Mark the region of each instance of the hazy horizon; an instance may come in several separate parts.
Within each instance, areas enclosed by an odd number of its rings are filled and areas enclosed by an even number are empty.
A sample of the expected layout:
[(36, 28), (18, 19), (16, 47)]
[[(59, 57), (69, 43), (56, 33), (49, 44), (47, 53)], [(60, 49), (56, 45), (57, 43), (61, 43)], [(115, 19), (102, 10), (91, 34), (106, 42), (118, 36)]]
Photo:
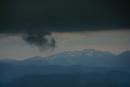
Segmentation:
[(51, 50), (53, 49), (42, 50), (45, 48), (40, 48), (34, 45), (31, 45), (26, 42), (22, 39), (22, 35), (20, 34), (12, 35), (7, 35), (1, 34), (0, 37), (0, 58), (17, 58), (15, 59), (27, 58), (35, 56), (43, 56), (41, 57), (49, 56), (54, 54), (61, 53), (65, 51), (73, 51), (87, 49), (95, 49), (101, 51), (108, 51), (113, 53), (114, 54), (120, 54), (120, 53), (125, 51), (130, 50), (130, 45), (129, 47), (130, 41), (130, 30), (126, 30), (121, 29), (123, 30), (115, 30), (93, 31), (75, 32), (61, 32), (63, 33), (57, 32), (52, 32), (52, 36), (55, 40), (56, 41), (56, 45), (55, 49)]

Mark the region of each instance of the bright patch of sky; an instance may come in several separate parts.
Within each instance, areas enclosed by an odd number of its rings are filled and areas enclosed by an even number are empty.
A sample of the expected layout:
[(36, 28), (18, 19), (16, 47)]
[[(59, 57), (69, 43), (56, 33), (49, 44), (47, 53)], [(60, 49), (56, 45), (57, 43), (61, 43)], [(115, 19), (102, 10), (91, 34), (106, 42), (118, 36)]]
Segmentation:
[(112, 30), (110, 31), (95, 31), (77, 32), (73, 32), (59, 33), (55, 32), (51, 35), (55, 38), (56, 42), (56, 46), (55, 50), (51, 51), (53, 50), (40, 51), (37, 47), (33, 46), (32, 46), (28, 44), (23, 40), (22, 41), (21, 35), (12, 36), (8, 36), (0, 35), (0, 59), (7, 58), (20, 59), (24, 59), (29, 57), (38, 56), (47, 56), (66, 51), (71, 51), (87, 49), (94, 49), (104, 51), (109, 51), (113, 53), (118, 54), (121, 52), (125, 51), (130, 50), (130, 30)]

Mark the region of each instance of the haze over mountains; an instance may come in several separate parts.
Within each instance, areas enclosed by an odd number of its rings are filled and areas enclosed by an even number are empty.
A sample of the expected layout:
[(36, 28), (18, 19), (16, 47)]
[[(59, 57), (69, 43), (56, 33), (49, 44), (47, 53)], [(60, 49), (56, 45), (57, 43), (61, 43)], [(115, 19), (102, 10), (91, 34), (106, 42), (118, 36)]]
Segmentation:
[(76, 51), (68, 51), (61, 53), (46, 57), (34, 56), (36, 57), (27, 58), (24, 60), (19, 61), (17, 60), (6, 59), (0, 60), (0, 62), (14, 64), (18, 64), (18, 65), (22, 64), (24, 65), (28, 64), (27, 65), (31, 64), (36, 65), (72, 65), (89, 66), (96, 66), (105, 67), (110, 66), (108, 67), (113, 66), (111, 67), (118, 66), (126, 66), (128, 65), (129, 67), (129, 62), (128, 62), (130, 59), (130, 51), (126, 51), (121, 53), (122, 54), (117, 55), (110, 53), (112, 52), (103, 51), (99, 51), (92, 49), (84, 49), (86, 50)]
[[(57, 82), (62, 81), (64, 85), (67, 84), (63, 87), (87, 87), (86, 81), (87, 82), (98, 84), (98, 79), (102, 81), (99, 81), (100, 85), (101, 83), (100, 87), (108, 87), (106, 86), (102, 86), (105, 78), (106, 84), (114, 84), (119, 85), (120, 81), (123, 86), (112, 86), (115, 87), (127, 87), (129, 86), (124, 86), (126, 83), (130, 85), (129, 83), (130, 81), (130, 51), (125, 51), (118, 55), (115, 55), (110, 52), (99, 51), (92, 49), (84, 49), (86, 50), (78, 51), (73, 51), (65, 52), (46, 57), (45, 58), (38, 56), (33, 57), (25, 59), (26, 60), (10, 60), (8, 59), (0, 60), (0, 86), (3, 87), (21, 87), (20, 83), (21, 84), (26, 86), (23, 87), (31, 87), (29, 86), (33, 84), (28, 82), (34, 82), (34, 85), (41, 84), (40, 86), (30, 86), (33, 87), (43, 87), (43, 86), (47, 87), (51, 87), (53, 86), (48, 84), (51, 83), (57, 87), (63, 86), (63, 85)], [(64, 79), (67, 82), (71, 82), (69, 83), (65, 83)], [(12, 85), (4, 85), (7, 84), (7, 83)], [(94, 86), (88, 86), (89, 87), (96, 87)], [(54, 81), (54, 78), (58, 79)], [(93, 79), (97, 77), (97, 80)], [(27, 81), (27, 85), (25, 82), (23, 81)], [(50, 85), (48, 86), (44, 85), (46, 84)], [(80, 86), (82, 85), (83, 82), (84, 86)], [(71, 81), (69, 79), (73, 79)], [(81, 83), (77, 82), (81, 81)]]

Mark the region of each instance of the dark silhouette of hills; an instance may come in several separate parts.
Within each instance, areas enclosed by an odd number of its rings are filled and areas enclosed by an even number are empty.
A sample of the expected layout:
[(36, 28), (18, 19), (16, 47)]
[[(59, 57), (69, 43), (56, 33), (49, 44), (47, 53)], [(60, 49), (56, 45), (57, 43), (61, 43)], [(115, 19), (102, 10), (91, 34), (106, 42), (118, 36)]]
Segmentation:
[(119, 64), (125, 67), (130, 67), (130, 51), (125, 51), (127, 52), (124, 52), (117, 56), (117, 57), (119, 60)]
[(113, 71), (114, 72), (109, 72), (105, 73), (101, 72), (99, 73), (95, 72), (91, 73), (81, 73), (65, 74), (58, 74), (44, 75), (36, 74), (23, 76), (23, 77), (16, 79), (11, 83), (5, 84), (3, 84), (3, 87), (129, 87), (130, 85), (129, 80), (130, 82), (130, 75), (127, 73), (125, 73)]
[(87, 50), (69, 52), (65, 52), (58, 54), (53, 55), (45, 58), (38, 56), (19, 61), (17, 60), (10, 60), (8, 59), (0, 60), (0, 87), (96, 87), (129, 87), (130, 85), (130, 62), (129, 64), (130, 56), (130, 51), (125, 51), (118, 55), (115, 55), (109, 52), (106, 52), (89, 49), (85, 49)]

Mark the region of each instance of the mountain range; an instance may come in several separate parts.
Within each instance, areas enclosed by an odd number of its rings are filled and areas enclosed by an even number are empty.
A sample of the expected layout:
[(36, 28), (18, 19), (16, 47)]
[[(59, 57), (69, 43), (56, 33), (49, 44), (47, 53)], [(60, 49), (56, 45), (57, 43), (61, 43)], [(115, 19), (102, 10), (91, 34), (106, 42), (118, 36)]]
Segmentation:
[(45, 65), (57, 65), (68, 66), (72, 65), (87, 66), (106, 67), (124, 66), (130, 66), (129, 62), (130, 60), (130, 51), (126, 51), (121, 53), (122, 54), (117, 55), (113, 54), (110, 52), (104, 51), (106, 52), (102, 51), (98, 51), (93, 49), (84, 49), (86, 50), (78, 51), (68, 51), (61, 53), (53, 55), (46, 57), (37, 56), (29, 58), (24, 59), (26, 60), (17, 61), (19, 60), (7, 59), (0, 60), (1, 65), (3, 63), (11, 64), (26, 65), (42, 65), (40, 66)]
[(130, 51), (125, 51), (118, 55), (112, 54), (111, 52), (103, 51), (99, 51), (92, 49), (84, 49), (86, 50), (78, 51), (68, 51), (61, 53), (53, 55), (46, 57), (34, 56), (36, 57), (27, 58), (24, 60), (20, 60), (6, 59), (0, 60), (0, 81), (10, 81), (13, 79), (27, 75), (34, 74), (43, 75), (54, 74), (77, 73), (96, 72), (101, 72), (99, 73), (115, 71), (124, 72), (129, 72), (130, 74)]

